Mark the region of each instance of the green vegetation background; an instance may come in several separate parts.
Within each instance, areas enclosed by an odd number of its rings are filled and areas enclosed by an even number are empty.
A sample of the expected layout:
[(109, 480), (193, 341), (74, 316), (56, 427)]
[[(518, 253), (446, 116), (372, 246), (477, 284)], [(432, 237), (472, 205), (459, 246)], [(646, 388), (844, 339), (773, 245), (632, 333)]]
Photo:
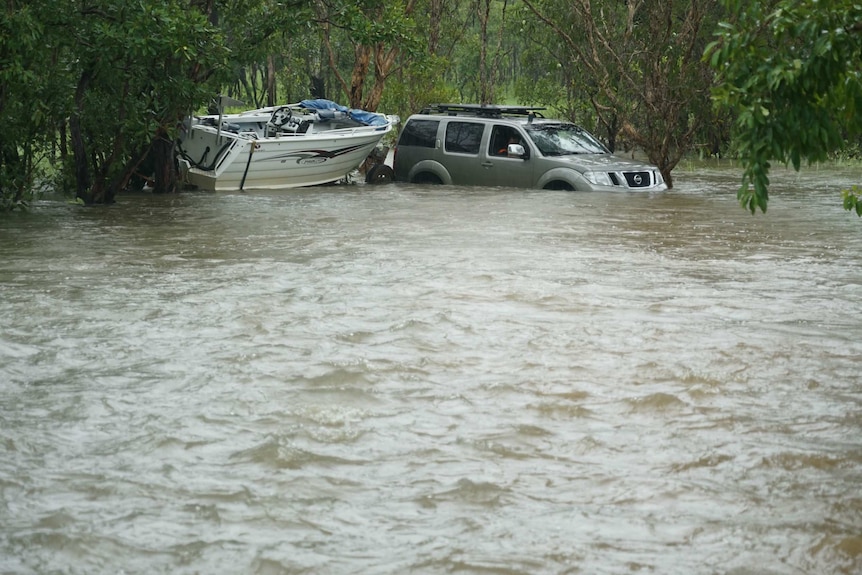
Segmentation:
[[(671, 186), (673, 169), (685, 158), (734, 158), (742, 172), (739, 200), (751, 212), (768, 208), (769, 167), (775, 162), (799, 168), (805, 162), (858, 161), (862, 147), (862, 77), (862, 6), (852, 0), (776, 0), (752, 3), (741, 0), (670, 0), (666, 2), (595, 0), (218, 0), (10, 0), (0, 12), (0, 118), (5, 132), (0, 144), (0, 209), (23, 208), (40, 189), (58, 190), (86, 204), (111, 203), (119, 192), (149, 180), (158, 194), (181, 189), (173, 164), (174, 144), (183, 117), (206, 108), (216, 94), (226, 94), (257, 107), (321, 96), (354, 107), (406, 116), (429, 103), (446, 101), (547, 105), (554, 115), (582, 124), (617, 151), (637, 150), (660, 168)], [(862, 215), (857, 189), (844, 190), (844, 206)]]

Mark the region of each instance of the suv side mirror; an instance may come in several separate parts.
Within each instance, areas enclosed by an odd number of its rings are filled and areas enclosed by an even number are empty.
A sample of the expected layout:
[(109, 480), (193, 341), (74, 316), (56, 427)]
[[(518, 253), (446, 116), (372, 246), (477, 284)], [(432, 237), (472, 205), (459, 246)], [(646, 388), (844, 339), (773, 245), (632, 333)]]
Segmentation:
[(511, 158), (512, 157), (527, 159), (527, 155), (524, 146), (521, 144), (516, 144), (512, 143), (507, 145), (507, 156)]

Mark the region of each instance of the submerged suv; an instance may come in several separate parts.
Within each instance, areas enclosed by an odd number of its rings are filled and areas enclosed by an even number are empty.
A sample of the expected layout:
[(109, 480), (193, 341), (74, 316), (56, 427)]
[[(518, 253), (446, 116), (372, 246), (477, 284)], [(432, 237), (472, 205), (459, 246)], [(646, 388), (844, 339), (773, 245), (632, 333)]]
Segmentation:
[(394, 177), (395, 181), (465, 185), (500, 186), (557, 190), (658, 191), (668, 189), (658, 168), (614, 155), (591, 134), (575, 124), (544, 118), (540, 112), (546, 108), (456, 104), (435, 104), (408, 118), (396, 145), (394, 159)]

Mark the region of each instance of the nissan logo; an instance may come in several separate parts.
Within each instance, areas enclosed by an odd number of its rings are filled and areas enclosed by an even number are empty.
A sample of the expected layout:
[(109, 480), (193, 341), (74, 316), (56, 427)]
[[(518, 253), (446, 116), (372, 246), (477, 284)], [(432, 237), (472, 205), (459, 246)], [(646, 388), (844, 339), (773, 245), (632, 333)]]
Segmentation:
[(643, 179), (641, 174), (635, 174), (633, 178), (634, 183), (638, 186), (642, 184)]

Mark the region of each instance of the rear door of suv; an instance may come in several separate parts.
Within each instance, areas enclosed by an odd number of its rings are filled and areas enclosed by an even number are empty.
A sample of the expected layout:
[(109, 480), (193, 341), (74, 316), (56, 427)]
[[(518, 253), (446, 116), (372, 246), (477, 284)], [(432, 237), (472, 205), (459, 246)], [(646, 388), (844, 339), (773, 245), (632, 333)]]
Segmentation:
[(480, 163), (483, 155), (483, 142), (485, 141), (486, 123), (458, 118), (450, 118), (446, 123), (444, 134), (442, 163), (449, 173), (453, 184), (460, 185), (484, 185)]

